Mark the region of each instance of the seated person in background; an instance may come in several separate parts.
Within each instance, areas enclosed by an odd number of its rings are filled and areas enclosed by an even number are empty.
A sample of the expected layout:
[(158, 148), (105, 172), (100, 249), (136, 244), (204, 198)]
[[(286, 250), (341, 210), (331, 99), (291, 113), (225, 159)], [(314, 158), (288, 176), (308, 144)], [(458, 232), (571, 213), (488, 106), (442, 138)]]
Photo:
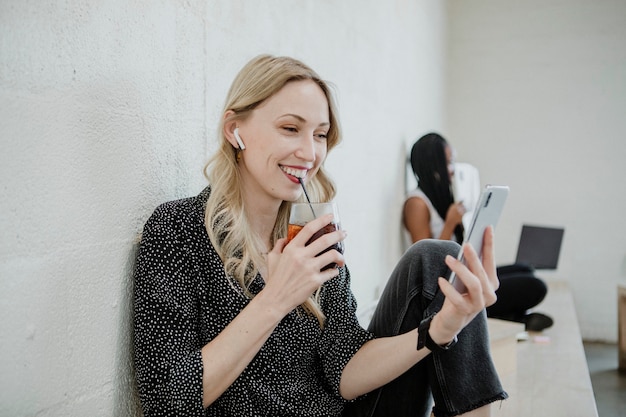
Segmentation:
[[(455, 202), (452, 184), (454, 174), (453, 149), (443, 137), (436, 133), (428, 133), (422, 137), (413, 145), (410, 156), (411, 166), (419, 186), (408, 193), (403, 210), (403, 222), (412, 244), (425, 238), (451, 240), (462, 243), (464, 235), (463, 217), (466, 211), (462, 201)], [(533, 268), (523, 265), (516, 264), (498, 267), (500, 286), (496, 293), (498, 298), (496, 303), (487, 308), (487, 316), (496, 318), (524, 323), (527, 331), (539, 331), (551, 326), (554, 322), (545, 314), (528, 311), (543, 300), (547, 292), (547, 286), (541, 279), (535, 276)]]

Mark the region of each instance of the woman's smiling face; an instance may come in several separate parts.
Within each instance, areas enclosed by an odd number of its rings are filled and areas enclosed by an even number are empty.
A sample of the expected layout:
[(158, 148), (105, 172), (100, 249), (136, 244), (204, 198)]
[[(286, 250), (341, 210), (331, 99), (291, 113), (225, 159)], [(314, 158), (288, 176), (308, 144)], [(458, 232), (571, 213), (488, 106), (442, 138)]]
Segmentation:
[(323, 91), (313, 80), (288, 82), (284, 87), (253, 110), (251, 115), (246, 120), (238, 122), (239, 133), (245, 145), (239, 164), (244, 186), (244, 193), (249, 201), (268, 202), (275, 199), (278, 204), (283, 201), (293, 201), (299, 198), (302, 192), (298, 177), (307, 181), (315, 175), (327, 154), (327, 135), (330, 128), (328, 101)]

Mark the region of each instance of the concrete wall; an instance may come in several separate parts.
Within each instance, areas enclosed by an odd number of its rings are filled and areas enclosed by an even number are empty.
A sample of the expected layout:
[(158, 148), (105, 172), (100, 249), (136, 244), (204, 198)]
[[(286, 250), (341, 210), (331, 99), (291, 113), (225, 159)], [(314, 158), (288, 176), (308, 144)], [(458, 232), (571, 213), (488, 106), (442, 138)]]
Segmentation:
[(327, 160), (339, 188), (338, 199), (345, 229), (349, 230), (346, 255), (354, 277), (353, 288), (362, 305), (371, 301), (400, 254), (400, 211), (404, 188), (404, 151), (407, 144), (423, 131), (442, 128), (444, 13), (439, 1), (283, 0), (261, 1), (63, 1), (5, 0), (0, 3), (0, 231), (0, 416), (127, 416), (133, 414), (130, 360), (130, 309), (135, 240), (149, 214), (160, 202), (197, 193), (206, 185), (201, 170), (214, 145), (214, 134), (225, 93), (236, 72), (248, 59), (262, 52), (299, 57), (336, 84), (346, 141)]
[(499, 261), (503, 263), (514, 261), (521, 227), (524, 223), (566, 227), (558, 270), (541, 272), (546, 279), (566, 279), (572, 288), (582, 334), (587, 340), (617, 341), (617, 281), (626, 277), (626, 229), (624, 221), (626, 201), (626, 3), (622, 0), (528, 0), (519, 2), (495, 0), (448, 0), (449, 36), (445, 134), (456, 147), (459, 159), (473, 163), (480, 168), (482, 183), (503, 183), (511, 186), (511, 195), (497, 232)]

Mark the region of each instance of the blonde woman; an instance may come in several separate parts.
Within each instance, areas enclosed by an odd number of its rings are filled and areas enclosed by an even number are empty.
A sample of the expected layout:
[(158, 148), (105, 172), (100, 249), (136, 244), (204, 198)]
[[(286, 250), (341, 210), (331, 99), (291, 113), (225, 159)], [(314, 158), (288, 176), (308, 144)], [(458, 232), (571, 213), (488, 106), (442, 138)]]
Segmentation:
[[(228, 93), (219, 130), (219, 149), (206, 166), (208, 185), (198, 196), (166, 203), (158, 207), (145, 225), (135, 276), (135, 366), (143, 411), (146, 416), (255, 416), (428, 415), (433, 394), (436, 415), (488, 415), (491, 402), (506, 398), (489, 356), (484, 309), (494, 302), (498, 281), (493, 260), (493, 232), (487, 232), (482, 265), (471, 247), (465, 248), (469, 269), (447, 255), (459, 251), (456, 242), (431, 241), (414, 246), (400, 261), (368, 330), (361, 328), (355, 315), (356, 304), (350, 288), (350, 275), (342, 254), (335, 250), (320, 252), (346, 238), (346, 231), (333, 231), (306, 245), (311, 235), (332, 221), (331, 214), (311, 222), (288, 244), (285, 238), (290, 203), (302, 200), (301, 179), (315, 201), (330, 201), (336, 191), (322, 165), (327, 155), (340, 141), (341, 131), (331, 88), (314, 71), (296, 59), (263, 55), (252, 59), (237, 75)], [(448, 266), (454, 270), (470, 290), (465, 296), (458, 293), (441, 276)], [(338, 267), (321, 270), (332, 262)]]

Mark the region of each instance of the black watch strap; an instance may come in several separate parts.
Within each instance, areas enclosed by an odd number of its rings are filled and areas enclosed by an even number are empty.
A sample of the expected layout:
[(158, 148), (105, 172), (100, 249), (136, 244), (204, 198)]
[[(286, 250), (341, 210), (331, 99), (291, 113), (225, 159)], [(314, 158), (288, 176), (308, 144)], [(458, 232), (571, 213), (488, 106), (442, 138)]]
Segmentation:
[(455, 345), (458, 340), (456, 335), (452, 341), (444, 345), (440, 345), (433, 341), (429, 333), (430, 325), (436, 313), (434, 313), (423, 320), (418, 327), (418, 333), (417, 350), (421, 350), (422, 348), (426, 347), (433, 352), (443, 352), (447, 351)]

